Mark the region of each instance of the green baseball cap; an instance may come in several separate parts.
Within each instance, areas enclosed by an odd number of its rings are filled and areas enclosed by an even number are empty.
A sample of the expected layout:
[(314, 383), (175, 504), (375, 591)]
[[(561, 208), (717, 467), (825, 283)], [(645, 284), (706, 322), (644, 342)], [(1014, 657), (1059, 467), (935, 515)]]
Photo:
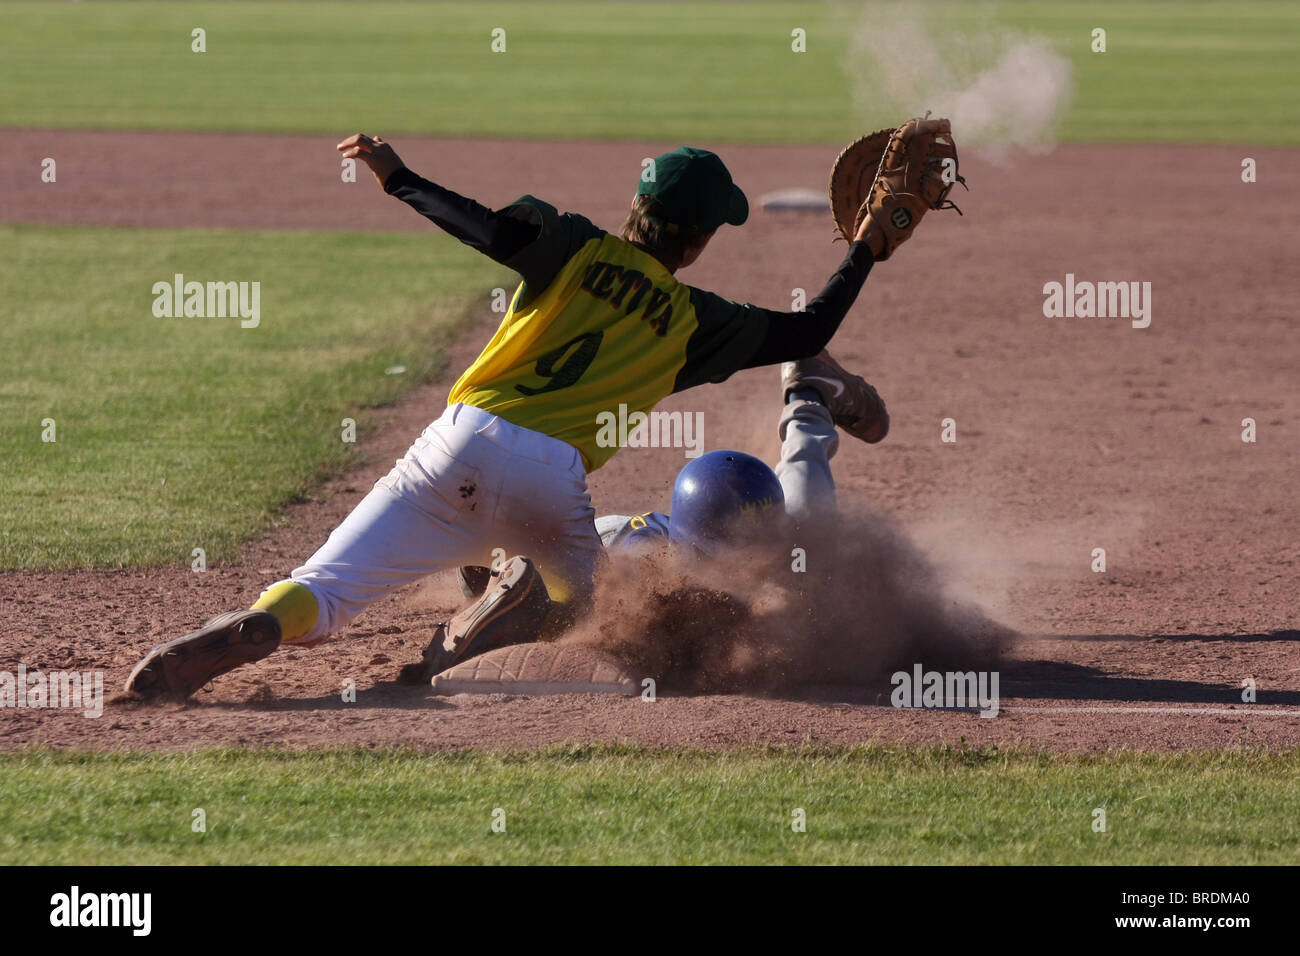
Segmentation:
[(710, 151), (695, 147), (683, 146), (655, 158), (652, 179), (648, 182), (643, 174), (636, 194), (649, 196), (658, 202), (665, 212), (663, 218), (651, 217), (657, 224), (674, 225), (687, 232), (709, 233), (724, 223), (739, 226), (747, 220), (748, 203), (743, 191), (733, 183), (730, 173), (720, 158)]

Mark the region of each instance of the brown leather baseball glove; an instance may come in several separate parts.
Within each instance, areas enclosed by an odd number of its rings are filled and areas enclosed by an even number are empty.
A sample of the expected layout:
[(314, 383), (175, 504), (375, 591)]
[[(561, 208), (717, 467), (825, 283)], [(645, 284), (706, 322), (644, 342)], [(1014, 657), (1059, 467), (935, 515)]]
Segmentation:
[(869, 213), (873, 222), (869, 229), (878, 235), (882, 252), (876, 256), (877, 262), (889, 258), (895, 248), (907, 239), (928, 209), (959, 209), (947, 197), (954, 183), (967, 184), (959, 172), (956, 148), (948, 119), (930, 119), (928, 112), (924, 118), (914, 118), (895, 130), (877, 130), (847, 146), (835, 160), (830, 179), (831, 209), (840, 234), (852, 242), (863, 220)]

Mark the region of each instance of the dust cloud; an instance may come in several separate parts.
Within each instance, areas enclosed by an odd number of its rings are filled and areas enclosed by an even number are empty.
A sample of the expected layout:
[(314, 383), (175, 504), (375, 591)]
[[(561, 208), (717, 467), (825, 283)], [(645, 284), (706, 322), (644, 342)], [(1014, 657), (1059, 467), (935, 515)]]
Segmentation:
[[(972, 603), (951, 596), (933, 565), (892, 520), (878, 513), (843, 511), (833, 519), (706, 559), (667, 551), (637, 556), (613, 556), (597, 577), (596, 611), (561, 640), (598, 647), (619, 659), (638, 679), (651, 676), (665, 692), (726, 692), (779, 693), (817, 686), (887, 689), (889, 673), (922, 664), (926, 670), (988, 669), (1014, 635)], [(796, 571), (795, 546), (806, 551), (806, 570)]]
[(855, 114), (863, 117), (865, 127), (897, 125), (928, 110), (950, 119), (958, 146), (973, 147), (984, 157), (999, 160), (1012, 148), (1045, 153), (1054, 145), (1055, 128), (1073, 100), (1072, 64), (1041, 37), (1023, 35), (995, 23), (991, 6), (981, 4), (898, 3), (890, 1), (837, 9), (837, 16), (851, 36), (846, 66)]

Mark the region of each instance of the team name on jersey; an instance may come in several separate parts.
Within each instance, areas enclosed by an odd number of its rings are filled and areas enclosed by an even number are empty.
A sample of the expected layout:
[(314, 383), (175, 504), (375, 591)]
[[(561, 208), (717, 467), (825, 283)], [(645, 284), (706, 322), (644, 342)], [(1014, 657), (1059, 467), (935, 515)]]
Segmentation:
[(614, 308), (629, 316), (644, 304), (640, 318), (659, 336), (665, 336), (672, 316), (671, 294), (655, 287), (652, 280), (640, 271), (597, 259), (586, 269), (580, 288), (598, 299), (606, 301)]

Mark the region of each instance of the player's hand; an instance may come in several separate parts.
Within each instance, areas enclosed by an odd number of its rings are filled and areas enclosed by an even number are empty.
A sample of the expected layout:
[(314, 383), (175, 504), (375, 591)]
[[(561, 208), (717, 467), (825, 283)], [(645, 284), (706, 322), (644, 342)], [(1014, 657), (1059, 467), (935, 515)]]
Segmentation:
[(876, 227), (869, 212), (861, 223), (855, 236), (855, 241), (867, 241), (874, 257), (879, 257), (884, 248), (885, 238), (881, 230)]
[(359, 158), (369, 167), (382, 188), (390, 175), (405, 166), (390, 145), (379, 136), (372, 137), (362, 133), (356, 133), (339, 143), (336, 148), (341, 152), (344, 158)]

